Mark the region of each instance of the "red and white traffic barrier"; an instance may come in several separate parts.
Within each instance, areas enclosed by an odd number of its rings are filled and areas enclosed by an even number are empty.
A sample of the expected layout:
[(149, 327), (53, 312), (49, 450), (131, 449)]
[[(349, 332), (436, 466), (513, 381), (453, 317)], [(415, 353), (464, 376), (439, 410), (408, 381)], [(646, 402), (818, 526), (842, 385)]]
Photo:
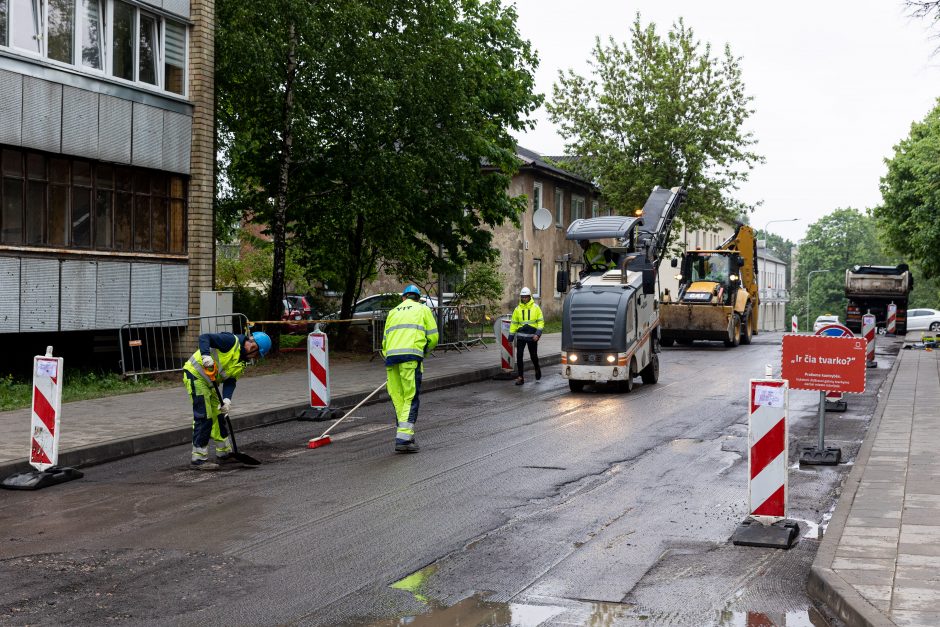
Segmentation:
[(33, 381), (33, 393), (31, 423), (31, 438), (29, 463), (40, 472), (57, 465), (58, 460), (59, 428), (61, 409), (63, 366), (63, 357), (53, 357), (51, 347), (49, 347), (45, 356), (34, 356)]
[(794, 333), (798, 333), (798, 319), (796, 315), (791, 316), (791, 332)]
[(507, 376), (512, 375), (514, 364), (514, 353), (512, 345), (509, 339), (511, 321), (508, 316), (504, 316), (495, 320), (494, 327), (494, 334), (500, 348), (500, 366), (502, 371), (502, 375)]
[(876, 319), (874, 315), (867, 313), (862, 317), (862, 334), (867, 343), (866, 354), (866, 363), (867, 367), (876, 367), (877, 363), (875, 360), (876, 326)]
[(315, 409), (323, 409), (328, 408), (331, 400), (330, 393), (330, 380), (328, 350), (328, 339), (326, 333), (317, 330), (308, 334), (307, 346), (308, 356), (308, 376), (310, 396), (310, 406)]
[(887, 307), (887, 314), (886, 333), (892, 336), (896, 334), (896, 321), (897, 307), (894, 303), (890, 303)]
[(750, 515), (763, 524), (771, 524), (786, 517), (788, 490), (787, 465), (788, 453), (788, 381), (783, 379), (750, 379), (749, 426), (749, 468), (748, 505)]

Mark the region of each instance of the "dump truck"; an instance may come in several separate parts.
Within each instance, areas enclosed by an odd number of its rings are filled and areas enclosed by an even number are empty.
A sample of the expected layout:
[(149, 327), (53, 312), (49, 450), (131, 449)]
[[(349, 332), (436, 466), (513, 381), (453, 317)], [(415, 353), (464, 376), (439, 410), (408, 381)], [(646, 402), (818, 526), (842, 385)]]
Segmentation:
[(617, 245), (609, 247), (612, 263), (586, 266), (569, 292), (569, 269), (560, 270), (556, 278), (556, 289), (565, 295), (562, 322), (562, 372), (572, 392), (581, 392), (586, 384), (615, 383), (627, 392), (632, 391), (637, 375), (646, 384), (655, 384), (659, 377), (659, 306), (655, 295), (658, 269), (672, 223), (686, 192), (680, 187), (666, 189), (656, 186), (640, 212), (634, 216), (610, 216), (575, 220), (566, 230), (566, 240), (587, 240), (616, 239)]
[[(668, 347), (676, 343), (690, 345), (694, 340), (721, 341), (729, 347), (750, 343), (752, 336), (758, 333), (759, 300), (757, 276), (757, 256), (756, 241), (753, 228), (739, 223), (733, 235), (716, 250), (691, 250), (683, 254), (678, 278), (679, 288), (674, 300), (665, 298), (661, 305), (661, 344)], [(673, 268), (679, 265), (678, 260), (673, 260)]]
[(862, 316), (869, 312), (875, 316), (877, 328), (882, 329), (886, 327), (888, 305), (892, 303), (896, 305), (896, 334), (906, 334), (907, 322), (907, 310), (909, 295), (913, 287), (913, 277), (907, 264), (902, 263), (895, 266), (857, 265), (845, 271), (845, 295), (847, 299), (846, 326), (855, 333), (861, 333)]

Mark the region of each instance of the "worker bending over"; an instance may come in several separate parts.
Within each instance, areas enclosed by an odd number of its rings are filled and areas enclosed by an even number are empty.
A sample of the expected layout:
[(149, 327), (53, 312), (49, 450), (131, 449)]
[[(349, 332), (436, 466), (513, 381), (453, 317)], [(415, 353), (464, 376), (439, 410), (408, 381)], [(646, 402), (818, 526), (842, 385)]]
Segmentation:
[[(208, 462), (208, 447), (210, 438), (215, 441), (216, 460), (221, 464), (233, 461), (231, 440), (225, 421), (219, 421), (219, 413), (229, 413), (237, 378), (243, 373), (247, 361), (267, 354), (271, 347), (271, 338), (263, 332), (246, 335), (224, 332), (201, 334), (198, 339), (199, 348), (183, 366), (183, 380), (191, 401), (194, 419), (191, 464), (194, 469), (209, 470), (217, 468), (219, 464)], [(215, 387), (218, 382), (222, 382), (221, 405)]]
[(387, 388), (396, 412), (396, 429), (395, 452), (414, 453), (420, 451), (415, 439), (415, 424), (417, 419), (423, 370), (423, 359), (436, 347), (439, 338), (437, 325), (431, 309), (419, 302), (420, 292), (417, 287), (410, 285), (403, 289), (401, 304), (389, 311), (385, 323), (382, 350), (387, 372)]

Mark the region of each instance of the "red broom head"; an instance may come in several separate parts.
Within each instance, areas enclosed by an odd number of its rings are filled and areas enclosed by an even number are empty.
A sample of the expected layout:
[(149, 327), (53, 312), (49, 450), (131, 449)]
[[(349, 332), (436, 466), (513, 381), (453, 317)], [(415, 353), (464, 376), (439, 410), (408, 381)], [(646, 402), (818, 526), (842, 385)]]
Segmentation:
[(331, 438), (328, 436), (321, 436), (321, 437), (310, 439), (307, 446), (310, 449), (315, 449), (327, 445), (331, 443)]

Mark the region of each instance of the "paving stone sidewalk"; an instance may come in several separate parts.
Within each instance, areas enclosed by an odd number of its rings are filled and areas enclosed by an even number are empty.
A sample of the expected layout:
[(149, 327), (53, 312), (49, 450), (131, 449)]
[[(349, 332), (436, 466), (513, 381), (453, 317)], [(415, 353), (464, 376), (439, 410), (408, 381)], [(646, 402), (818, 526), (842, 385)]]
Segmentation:
[(830, 606), (849, 625), (893, 625), (935, 627), (940, 625), (940, 351), (901, 350), (894, 370), (886, 382), (868, 433), (813, 564), (808, 587), (810, 594)]
[[(63, 466), (85, 466), (158, 449), (187, 443), (191, 440), (192, 418), (191, 407), (181, 382), (179, 386), (111, 397), (66, 403), (62, 408), (59, 464)], [(303, 369), (292, 372), (243, 378), (238, 383), (233, 400), (232, 422), (237, 430), (294, 419), (309, 403), (307, 372)], [(424, 392), (490, 378), (500, 371), (498, 349), (491, 345), (484, 349), (478, 346), (468, 351), (438, 351), (425, 361)], [(339, 362), (331, 365), (332, 406), (351, 408), (385, 380), (385, 371), (381, 357), (371, 361)], [(30, 435), (30, 409), (0, 412), (0, 478), (26, 468)], [(540, 360), (545, 367), (560, 363), (560, 333), (544, 334), (539, 344)], [(369, 402), (383, 402), (388, 396), (383, 391)]]

